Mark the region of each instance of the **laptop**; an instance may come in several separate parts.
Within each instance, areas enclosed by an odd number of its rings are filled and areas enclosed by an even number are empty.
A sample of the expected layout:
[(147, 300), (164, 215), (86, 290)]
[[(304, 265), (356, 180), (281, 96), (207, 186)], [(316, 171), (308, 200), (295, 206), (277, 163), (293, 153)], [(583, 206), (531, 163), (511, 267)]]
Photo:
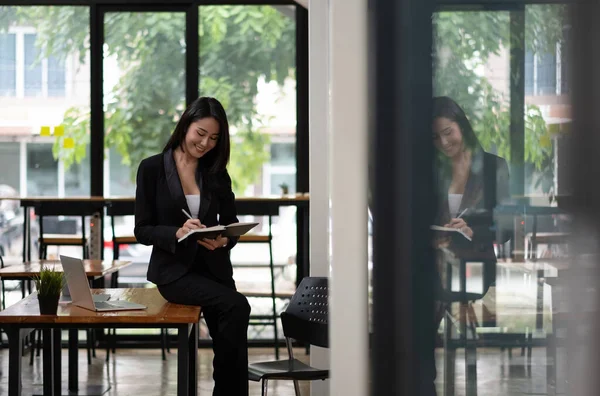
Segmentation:
[(101, 312), (108, 311), (136, 310), (147, 309), (144, 305), (122, 300), (103, 301), (99, 302), (94, 301), (85, 271), (83, 261), (80, 259), (61, 255), (60, 258), (70, 294), (72, 299), (72, 304), (89, 310)]

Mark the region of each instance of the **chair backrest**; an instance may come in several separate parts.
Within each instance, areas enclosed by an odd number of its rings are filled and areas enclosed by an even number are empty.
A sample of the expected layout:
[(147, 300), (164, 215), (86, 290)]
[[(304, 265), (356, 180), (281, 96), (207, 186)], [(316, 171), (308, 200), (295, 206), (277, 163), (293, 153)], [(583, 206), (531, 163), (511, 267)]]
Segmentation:
[(279, 216), (279, 206), (274, 203), (259, 201), (250, 200), (237, 200), (235, 204), (238, 215), (271, 216), (269, 217)]
[(281, 315), (282, 325), (285, 336), (291, 338), (325, 348), (329, 348), (328, 329), (328, 279), (325, 277), (305, 277), (301, 282), (291, 300), (286, 310)]
[(129, 216), (135, 214), (135, 202), (131, 200), (113, 200), (111, 201), (107, 201), (106, 206), (106, 212), (108, 216)]
[[(82, 226), (82, 234), (85, 239), (85, 217), (94, 215), (94, 214), (103, 210), (103, 202), (99, 201), (91, 201), (85, 200), (81, 201), (75, 200), (58, 200), (56, 201), (43, 201), (35, 203), (35, 214), (38, 216), (40, 228), (40, 238), (43, 240), (44, 233), (48, 233), (44, 229), (45, 224), (48, 219), (44, 219), (45, 216), (76, 216), (81, 218)], [(57, 224), (55, 224), (54, 230), (59, 229)]]
[(90, 201), (44, 201), (36, 203), (35, 207), (35, 213), (39, 216), (92, 216), (94, 213), (102, 211), (103, 204), (98, 202)]
[(106, 212), (110, 219), (111, 223), (111, 227), (113, 242), (116, 236), (115, 229), (115, 216), (128, 216), (135, 215), (135, 201), (127, 200), (113, 200), (106, 202)]

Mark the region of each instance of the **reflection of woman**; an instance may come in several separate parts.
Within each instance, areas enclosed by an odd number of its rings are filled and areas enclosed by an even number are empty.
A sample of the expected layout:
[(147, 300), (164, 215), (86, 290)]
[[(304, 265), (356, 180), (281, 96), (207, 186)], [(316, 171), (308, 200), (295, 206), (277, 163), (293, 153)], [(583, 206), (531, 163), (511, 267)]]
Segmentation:
[(493, 218), (493, 210), (496, 205), (507, 199), (509, 194), (508, 179), (509, 175), (506, 161), (498, 156), (485, 152), (479, 143), (464, 112), (458, 104), (448, 97), (437, 97), (433, 103), (433, 142), (439, 153), (437, 179), (440, 206), (438, 212), (437, 224), (459, 229), (473, 240), (469, 242), (457, 244), (455, 238), (449, 243), (441, 243), (440, 245), (455, 253), (458, 258), (484, 263), (483, 278), (484, 294), (495, 279), (495, 270), (496, 258), (493, 246), (496, 236)]
[[(230, 152), (229, 128), (225, 111), (217, 99), (202, 97), (194, 101), (183, 113), (163, 153), (144, 159), (138, 169), (135, 208), (135, 236), (140, 243), (153, 246), (147, 275), (149, 280), (157, 285), (160, 293), (168, 302), (201, 306), (213, 342), (215, 395), (248, 395), (247, 363), (247, 331), (250, 309), (247, 299), (236, 291), (229, 253), (238, 238), (203, 239), (196, 243), (187, 239), (178, 244), (178, 239), (192, 229), (238, 222), (231, 182), (226, 167)], [(181, 209), (193, 216), (189, 220)]]

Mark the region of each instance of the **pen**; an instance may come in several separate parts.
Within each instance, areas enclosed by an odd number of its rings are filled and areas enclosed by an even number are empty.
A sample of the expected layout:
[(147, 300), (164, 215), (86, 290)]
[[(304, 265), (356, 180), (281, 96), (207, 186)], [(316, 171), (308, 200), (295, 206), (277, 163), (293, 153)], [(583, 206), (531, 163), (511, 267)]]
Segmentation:
[(460, 218), (467, 212), (468, 208), (466, 208), (456, 217), (459, 218)]
[(182, 208), (182, 210), (181, 208), (182, 212), (190, 219), (194, 219), (193, 218), (186, 210)]

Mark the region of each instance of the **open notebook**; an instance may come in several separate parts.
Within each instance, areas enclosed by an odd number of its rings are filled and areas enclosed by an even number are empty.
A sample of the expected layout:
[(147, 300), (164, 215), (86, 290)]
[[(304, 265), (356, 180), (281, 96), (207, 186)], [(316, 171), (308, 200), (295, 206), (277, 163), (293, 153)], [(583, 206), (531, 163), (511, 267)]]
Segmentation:
[(195, 240), (204, 239), (214, 239), (220, 236), (230, 237), (240, 236), (245, 234), (258, 225), (260, 223), (254, 222), (250, 222), (246, 223), (233, 223), (222, 227), (222, 225), (192, 230), (178, 240), (180, 242), (190, 237), (194, 238)]
[(472, 241), (472, 238), (459, 229), (447, 227), (440, 226), (436, 225), (432, 225), (431, 227), (430, 225), (431, 230), (432, 230), (444, 233), (456, 233), (460, 234), (466, 238), (467, 240)]

